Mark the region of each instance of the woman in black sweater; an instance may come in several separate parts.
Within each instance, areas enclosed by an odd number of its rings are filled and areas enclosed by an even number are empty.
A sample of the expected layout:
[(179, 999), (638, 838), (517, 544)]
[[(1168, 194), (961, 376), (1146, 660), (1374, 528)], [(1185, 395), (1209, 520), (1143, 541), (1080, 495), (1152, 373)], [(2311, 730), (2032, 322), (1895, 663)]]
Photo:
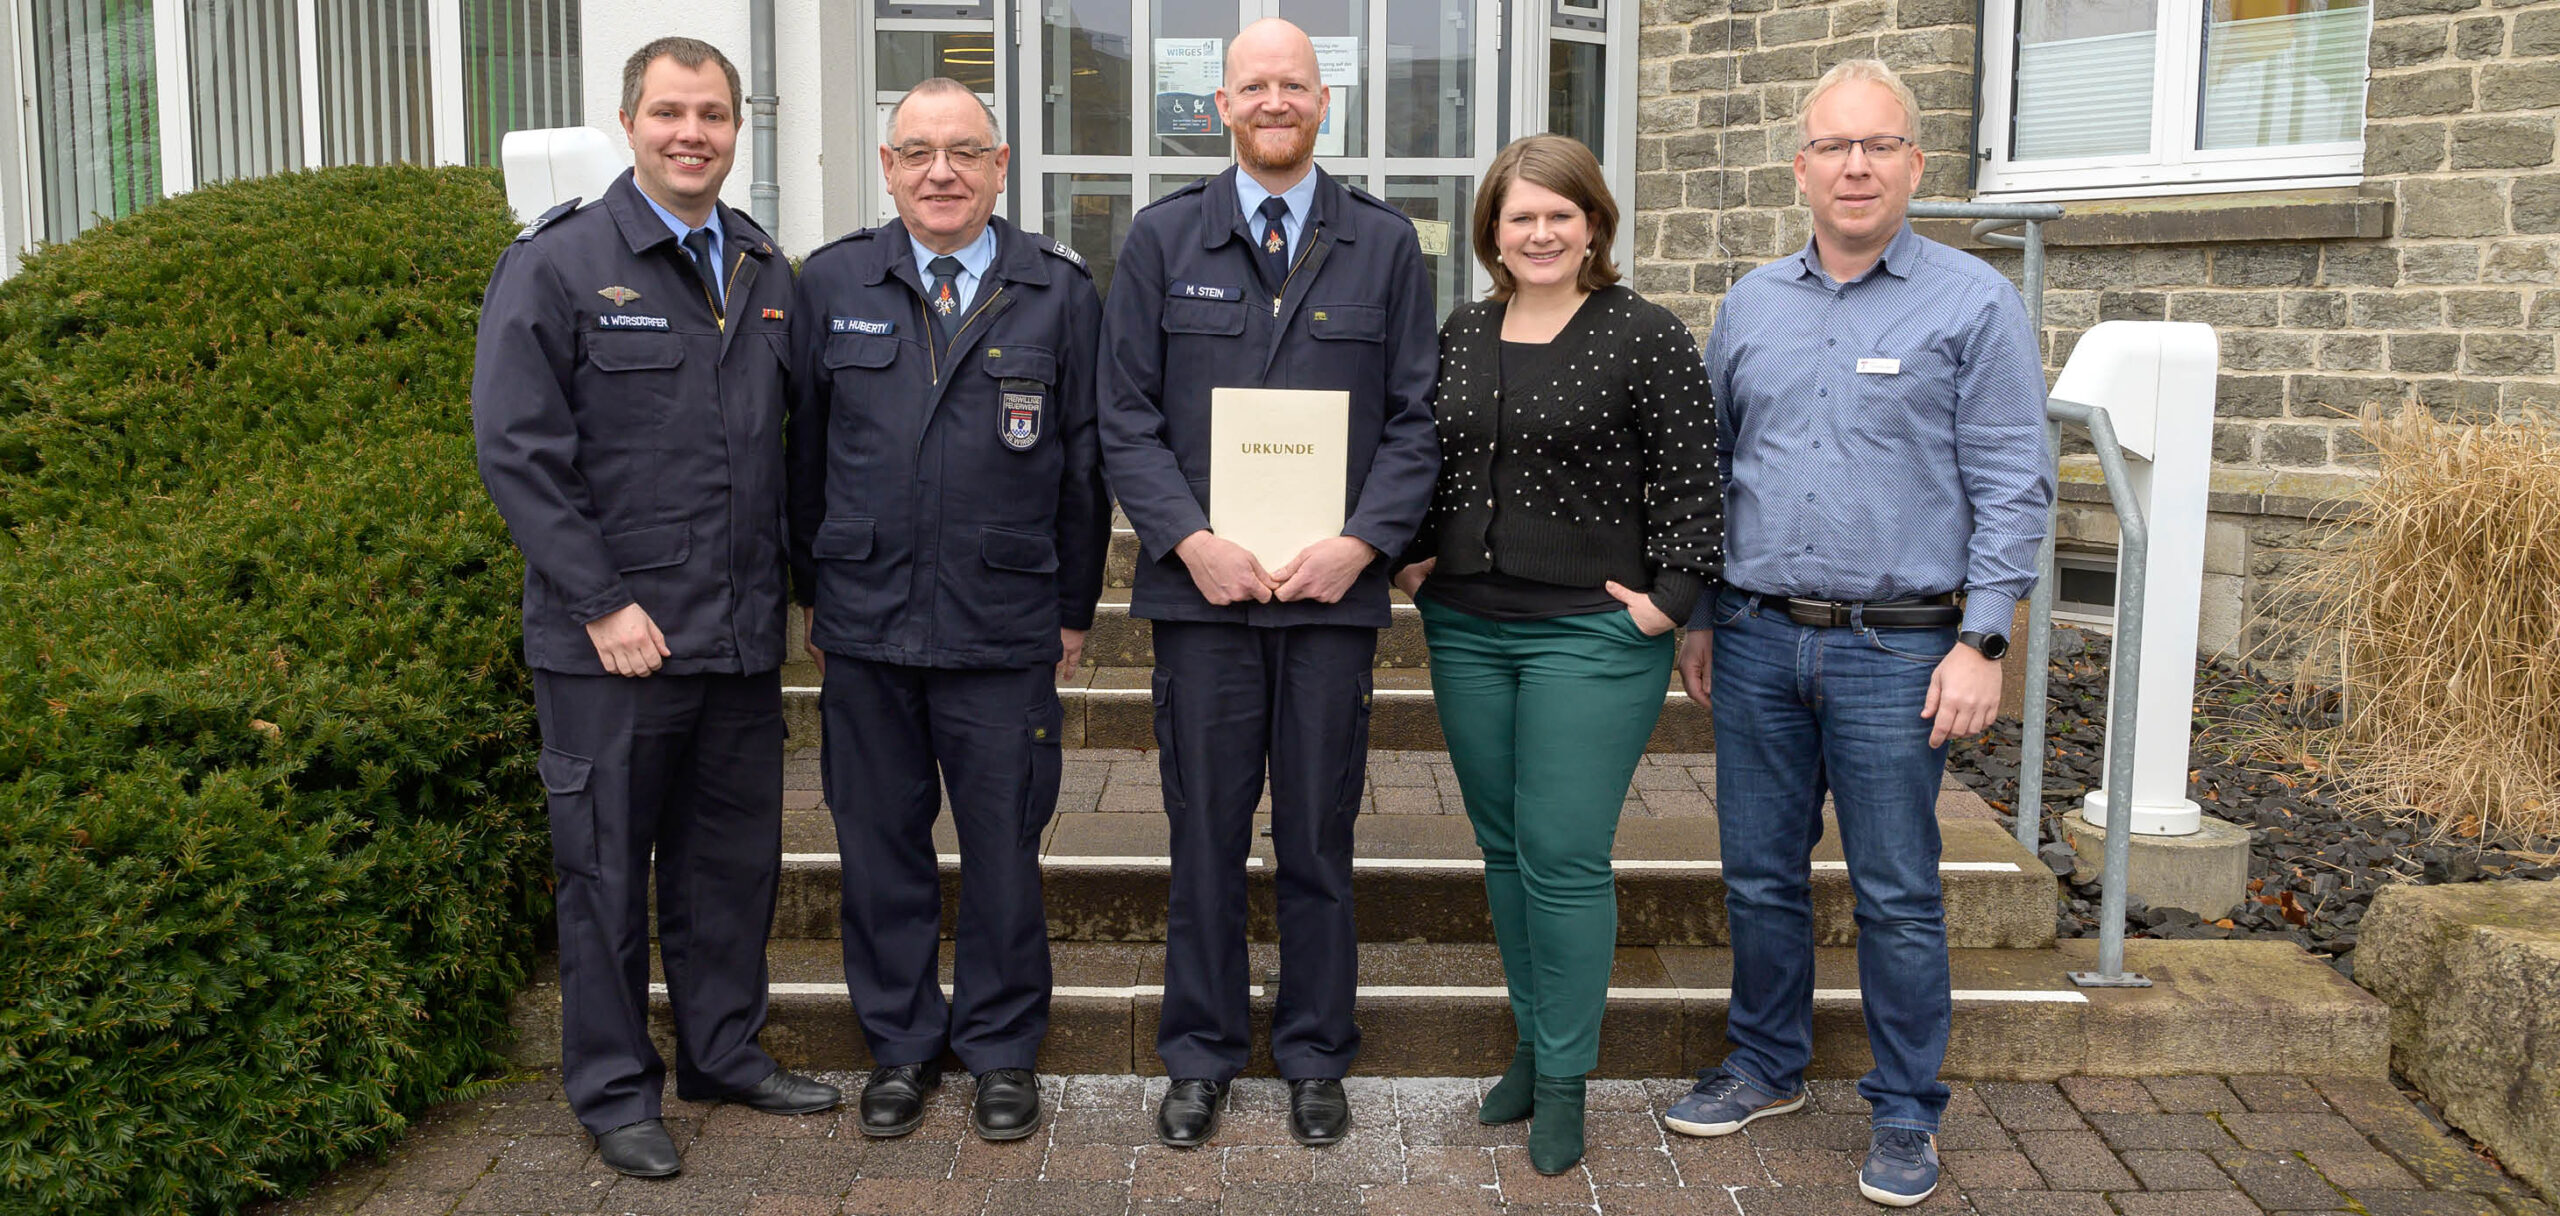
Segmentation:
[(1620, 285), (1608, 252), (1620, 215), (1590, 150), (1563, 135), (1516, 140), (1496, 157), (1477, 195), (1471, 235), (1496, 285), (1489, 300), (1458, 308), (1443, 325), (1436, 412), (1443, 464), (1427, 521), (1395, 578), (1424, 615), (1435, 701), (1485, 864), (1488, 897), (1520, 1037), (1511, 1067), (1478, 1112), (1487, 1124), (1534, 1116), (1529, 1147), (1536, 1169), (1559, 1174), (1583, 1156), (1584, 1077), (1595, 1065), (1617, 926), (1611, 853), (1621, 805), (1665, 699), (1673, 654), (1672, 629), (1719, 576), (1722, 530), (1713, 405), (1694, 339), (1678, 318)]

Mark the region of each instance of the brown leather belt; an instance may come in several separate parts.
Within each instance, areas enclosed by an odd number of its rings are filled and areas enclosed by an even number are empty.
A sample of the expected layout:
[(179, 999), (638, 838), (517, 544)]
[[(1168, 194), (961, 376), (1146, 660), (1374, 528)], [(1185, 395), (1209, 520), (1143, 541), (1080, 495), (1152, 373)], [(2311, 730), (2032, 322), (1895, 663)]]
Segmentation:
[(1760, 607), (1785, 614), (1793, 623), (1811, 627), (1849, 627), (1856, 619), (1873, 628), (1944, 627), (1962, 622), (1961, 597), (1954, 592), (1884, 601), (1847, 602), (1746, 592)]

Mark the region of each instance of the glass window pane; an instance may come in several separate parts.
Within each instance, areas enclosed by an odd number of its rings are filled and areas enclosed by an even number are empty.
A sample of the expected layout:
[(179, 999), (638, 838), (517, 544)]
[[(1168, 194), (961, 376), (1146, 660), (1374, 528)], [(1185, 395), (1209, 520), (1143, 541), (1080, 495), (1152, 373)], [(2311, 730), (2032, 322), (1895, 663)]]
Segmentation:
[(1604, 142), (1605, 69), (1606, 51), (1604, 44), (1556, 39), (1550, 42), (1549, 105), (1548, 131), (1575, 138), (1606, 161)]
[(1387, 155), (1399, 157), (1467, 157), (1474, 154), (1473, 81), (1475, 23), (1474, 5), (1456, 0), (1390, 0), (1388, 8), (1387, 104)]
[(1052, 174), (1044, 176), (1044, 233), (1069, 245), (1084, 257), (1099, 290), (1108, 294), (1117, 254), (1133, 214), (1130, 177), (1113, 174)]
[(477, 165), (495, 165), (505, 133), (579, 125), (583, 121), (580, 13), (577, 0), (462, 0), (463, 71), (466, 108), (466, 160)]
[(1369, 155), (1367, 143), (1367, 46), (1368, 10), (1366, 0), (1283, 0), (1280, 15), (1305, 29), (1317, 48), (1322, 81), (1331, 90), (1326, 122), (1320, 128), (1315, 153), (1321, 159)]
[(35, 120), (31, 129), (43, 177), (39, 203), (45, 240), (68, 241), (98, 220), (123, 216), (161, 196), (153, 9), (149, 0), (31, 0)]
[(1044, 148), (1052, 154), (1097, 155), (1129, 155), (1132, 149), (1131, 84), (1134, 52), (1131, 22), (1133, 7), (1125, 0), (1050, 0), (1042, 45)]
[(197, 180), (209, 183), (302, 168), (303, 160), (296, 7), (292, 0), (190, 0), (187, 6), (187, 54)]
[(877, 89), (899, 95), (925, 79), (941, 76), (957, 80), (981, 95), (993, 95), (997, 89), (992, 33), (988, 31), (931, 31), (897, 30), (877, 33)]
[(1153, 41), (1149, 59), (1155, 154), (1178, 156), (1228, 156), (1231, 146), (1213, 96), (1222, 81), (1225, 40), (1237, 30), (1236, 9), (1228, 4), (1202, 4), (1186, 0), (1151, 0)]
[(433, 159), (430, 53), (431, 39), (427, 0), (317, 0), (323, 159), (325, 165), (376, 164), (403, 161), (429, 164)]
[(2136, 154), (2150, 152), (2158, 0), (2019, 0), (2011, 159), (2017, 161)]
[(1414, 220), (1423, 252), (1423, 261), (1434, 290), (1436, 318), (1444, 319), (1452, 309), (1470, 299), (1474, 264), (1466, 232), (1475, 178), (1466, 176), (1386, 176), (1383, 199)]
[(2205, 15), (2203, 73), (2199, 85), (2198, 147), (2208, 149), (2351, 141), (2361, 138), (2371, 6), (2342, 0), (2209, 0)]

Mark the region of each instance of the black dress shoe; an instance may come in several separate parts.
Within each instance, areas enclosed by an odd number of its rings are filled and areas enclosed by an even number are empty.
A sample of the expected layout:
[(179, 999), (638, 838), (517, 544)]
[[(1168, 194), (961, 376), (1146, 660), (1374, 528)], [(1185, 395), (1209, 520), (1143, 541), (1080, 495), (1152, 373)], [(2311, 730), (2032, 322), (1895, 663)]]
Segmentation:
[(1341, 1081), (1337, 1079), (1302, 1079), (1289, 1082), (1291, 1104), (1289, 1127), (1292, 1137), (1301, 1145), (1312, 1147), (1334, 1144), (1342, 1139), (1351, 1124), (1351, 1113)]
[(671, 1176), (679, 1172), (681, 1165), (679, 1154), (660, 1119), (652, 1118), (619, 1127), (594, 1137), (603, 1164), (619, 1173), (632, 1177), (657, 1178)]
[(1040, 1121), (1039, 1089), (1035, 1075), (1027, 1069), (997, 1069), (978, 1076), (972, 1123), (978, 1135), (986, 1141), (1009, 1141), (1029, 1136), (1038, 1129)]
[(781, 1115), (803, 1115), (831, 1109), (840, 1103), (842, 1095), (836, 1087), (778, 1068), (755, 1086), (725, 1095), (720, 1100), (724, 1102), (746, 1105), (763, 1112)]
[(1226, 1082), (1205, 1079), (1178, 1079), (1173, 1081), (1160, 1105), (1158, 1127), (1159, 1141), (1169, 1146), (1180, 1148), (1198, 1147), (1215, 1135), (1219, 1113), (1226, 1091)]
[(923, 1123), (925, 1096), (940, 1084), (939, 1065), (929, 1062), (878, 1068), (873, 1071), (859, 1101), (861, 1130), (869, 1137), (884, 1138), (903, 1136), (915, 1130)]

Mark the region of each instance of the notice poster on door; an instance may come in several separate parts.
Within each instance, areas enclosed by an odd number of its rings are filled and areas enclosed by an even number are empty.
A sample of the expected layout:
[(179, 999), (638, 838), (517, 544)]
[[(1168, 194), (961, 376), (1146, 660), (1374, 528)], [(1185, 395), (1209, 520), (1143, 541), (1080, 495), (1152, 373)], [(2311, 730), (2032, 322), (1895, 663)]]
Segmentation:
[(1359, 83), (1360, 40), (1357, 36), (1312, 38), (1319, 65), (1321, 83), (1330, 89), (1330, 104), (1319, 130), (1315, 153), (1319, 157), (1341, 157), (1346, 155), (1346, 124), (1337, 120), (1335, 115), (1351, 113), (1351, 99)]
[(1213, 98), (1223, 75), (1223, 38), (1155, 38), (1155, 130), (1160, 136), (1220, 135), (1224, 129)]

